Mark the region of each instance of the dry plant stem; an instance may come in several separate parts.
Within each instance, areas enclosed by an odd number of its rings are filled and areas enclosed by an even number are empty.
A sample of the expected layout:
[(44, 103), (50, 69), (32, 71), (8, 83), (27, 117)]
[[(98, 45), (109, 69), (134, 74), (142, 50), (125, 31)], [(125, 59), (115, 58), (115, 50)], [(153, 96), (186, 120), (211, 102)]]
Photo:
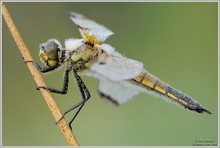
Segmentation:
[[(24, 42), (15, 25), (10, 16), (6, 7), (4, 3), (2, 1), (2, 14), (12, 35), (25, 61), (33, 61), (33, 59), (28, 50)], [(56, 121), (62, 116), (62, 114), (60, 110), (53, 97), (52, 96), (50, 91), (44, 89), (40, 89), (41, 92), (44, 98)], [(62, 119), (58, 124), (63, 134), (67, 141), (70, 146), (79, 146), (70, 128), (65, 119)], [(31, 62), (28, 62), (26, 63), (38, 87), (39, 86), (46, 86), (41, 74), (40, 73)]]

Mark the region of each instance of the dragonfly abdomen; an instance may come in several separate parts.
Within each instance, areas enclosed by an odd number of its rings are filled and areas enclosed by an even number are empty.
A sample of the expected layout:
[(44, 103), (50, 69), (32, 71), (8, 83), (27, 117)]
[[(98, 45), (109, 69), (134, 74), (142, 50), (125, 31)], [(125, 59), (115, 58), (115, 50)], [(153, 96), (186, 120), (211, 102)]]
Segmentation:
[(195, 111), (199, 113), (207, 112), (207, 113), (211, 114), (211, 112), (203, 108), (202, 107), (202, 106), (190, 97), (179, 91), (173, 88), (160, 80), (146, 71), (144, 69), (141, 74), (132, 80), (136, 82), (136, 84), (141, 86), (143, 88), (160, 95), (165, 98), (182, 106), (192, 111)]

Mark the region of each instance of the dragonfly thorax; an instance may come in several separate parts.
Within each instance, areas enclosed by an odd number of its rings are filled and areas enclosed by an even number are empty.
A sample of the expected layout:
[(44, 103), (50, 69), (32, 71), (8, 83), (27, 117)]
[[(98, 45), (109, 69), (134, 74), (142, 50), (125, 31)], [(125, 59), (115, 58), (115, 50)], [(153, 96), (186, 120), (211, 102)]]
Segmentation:
[(79, 71), (89, 68), (94, 61), (92, 59), (88, 58), (87, 60), (82, 57), (78, 57), (80, 56), (73, 54), (70, 56), (69, 63), (70, 64), (69, 67), (71, 69), (75, 69), (73, 70)]
[(89, 45), (85, 43), (80, 43), (82, 44), (77, 44), (80, 46), (75, 46), (75, 50), (73, 46), (71, 47), (73, 48), (67, 47), (66, 48), (66, 57), (68, 57), (67, 61), (69, 61), (69, 68), (71, 68), (77, 71), (83, 70), (88, 68), (97, 60), (98, 54), (98, 50), (93, 46)]

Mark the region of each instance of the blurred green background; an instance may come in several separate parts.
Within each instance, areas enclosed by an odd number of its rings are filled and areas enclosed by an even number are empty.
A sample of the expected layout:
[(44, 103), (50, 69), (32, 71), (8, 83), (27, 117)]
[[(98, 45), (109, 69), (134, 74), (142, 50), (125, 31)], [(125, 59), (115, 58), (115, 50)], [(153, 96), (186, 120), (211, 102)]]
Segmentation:
[[(6, 6), (32, 55), (36, 62), (42, 65), (38, 56), (38, 48), (39, 44), (46, 41), (50, 38), (57, 38), (63, 45), (65, 38), (81, 38), (76, 27), (67, 16), (68, 11), (74, 11), (80, 13), (112, 30), (115, 34), (105, 41), (110, 44), (118, 51), (127, 57), (138, 60), (144, 63), (147, 70), (165, 82), (178, 89), (195, 99), (204, 107), (211, 111), (213, 115), (194, 113), (148, 94), (141, 94), (122, 106), (118, 107), (110, 107), (101, 101), (97, 93), (97, 86), (98, 82), (95, 78), (82, 77), (91, 93), (92, 97), (86, 104), (72, 125), (75, 136), (81, 146), (194, 146), (196, 140), (200, 140), (199, 144), (218, 144), (218, 2), (207, 3), (203, 2), (179, 2), (173, 3), (169, 2), (121, 3), (38, 3), (24, 3), (6, 2)], [(3, 69), (2, 74), (2, 118), (2, 138), (4, 146), (44, 146), (51, 146), (68, 145), (62, 134), (46, 104), (39, 91), (35, 90), (36, 85), (27, 68), (4, 20), (2, 20), (2, 65)], [(72, 79), (67, 95), (54, 95), (62, 111), (72, 106), (80, 100), (80, 92)], [(63, 70), (44, 76), (48, 86), (61, 89), (62, 84)], [(68, 122), (73, 115), (74, 111), (66, 116)], [(205, 139), (214, 142), (205, 143)]]

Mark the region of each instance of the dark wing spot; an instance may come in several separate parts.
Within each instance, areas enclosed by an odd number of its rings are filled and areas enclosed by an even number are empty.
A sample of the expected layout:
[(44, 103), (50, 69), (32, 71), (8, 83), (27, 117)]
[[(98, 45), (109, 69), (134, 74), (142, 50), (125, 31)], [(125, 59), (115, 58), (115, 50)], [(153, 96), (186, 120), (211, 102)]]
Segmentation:
[(107, 63), (103, 62), (99, 62), (99, 65), (105, 65)]

